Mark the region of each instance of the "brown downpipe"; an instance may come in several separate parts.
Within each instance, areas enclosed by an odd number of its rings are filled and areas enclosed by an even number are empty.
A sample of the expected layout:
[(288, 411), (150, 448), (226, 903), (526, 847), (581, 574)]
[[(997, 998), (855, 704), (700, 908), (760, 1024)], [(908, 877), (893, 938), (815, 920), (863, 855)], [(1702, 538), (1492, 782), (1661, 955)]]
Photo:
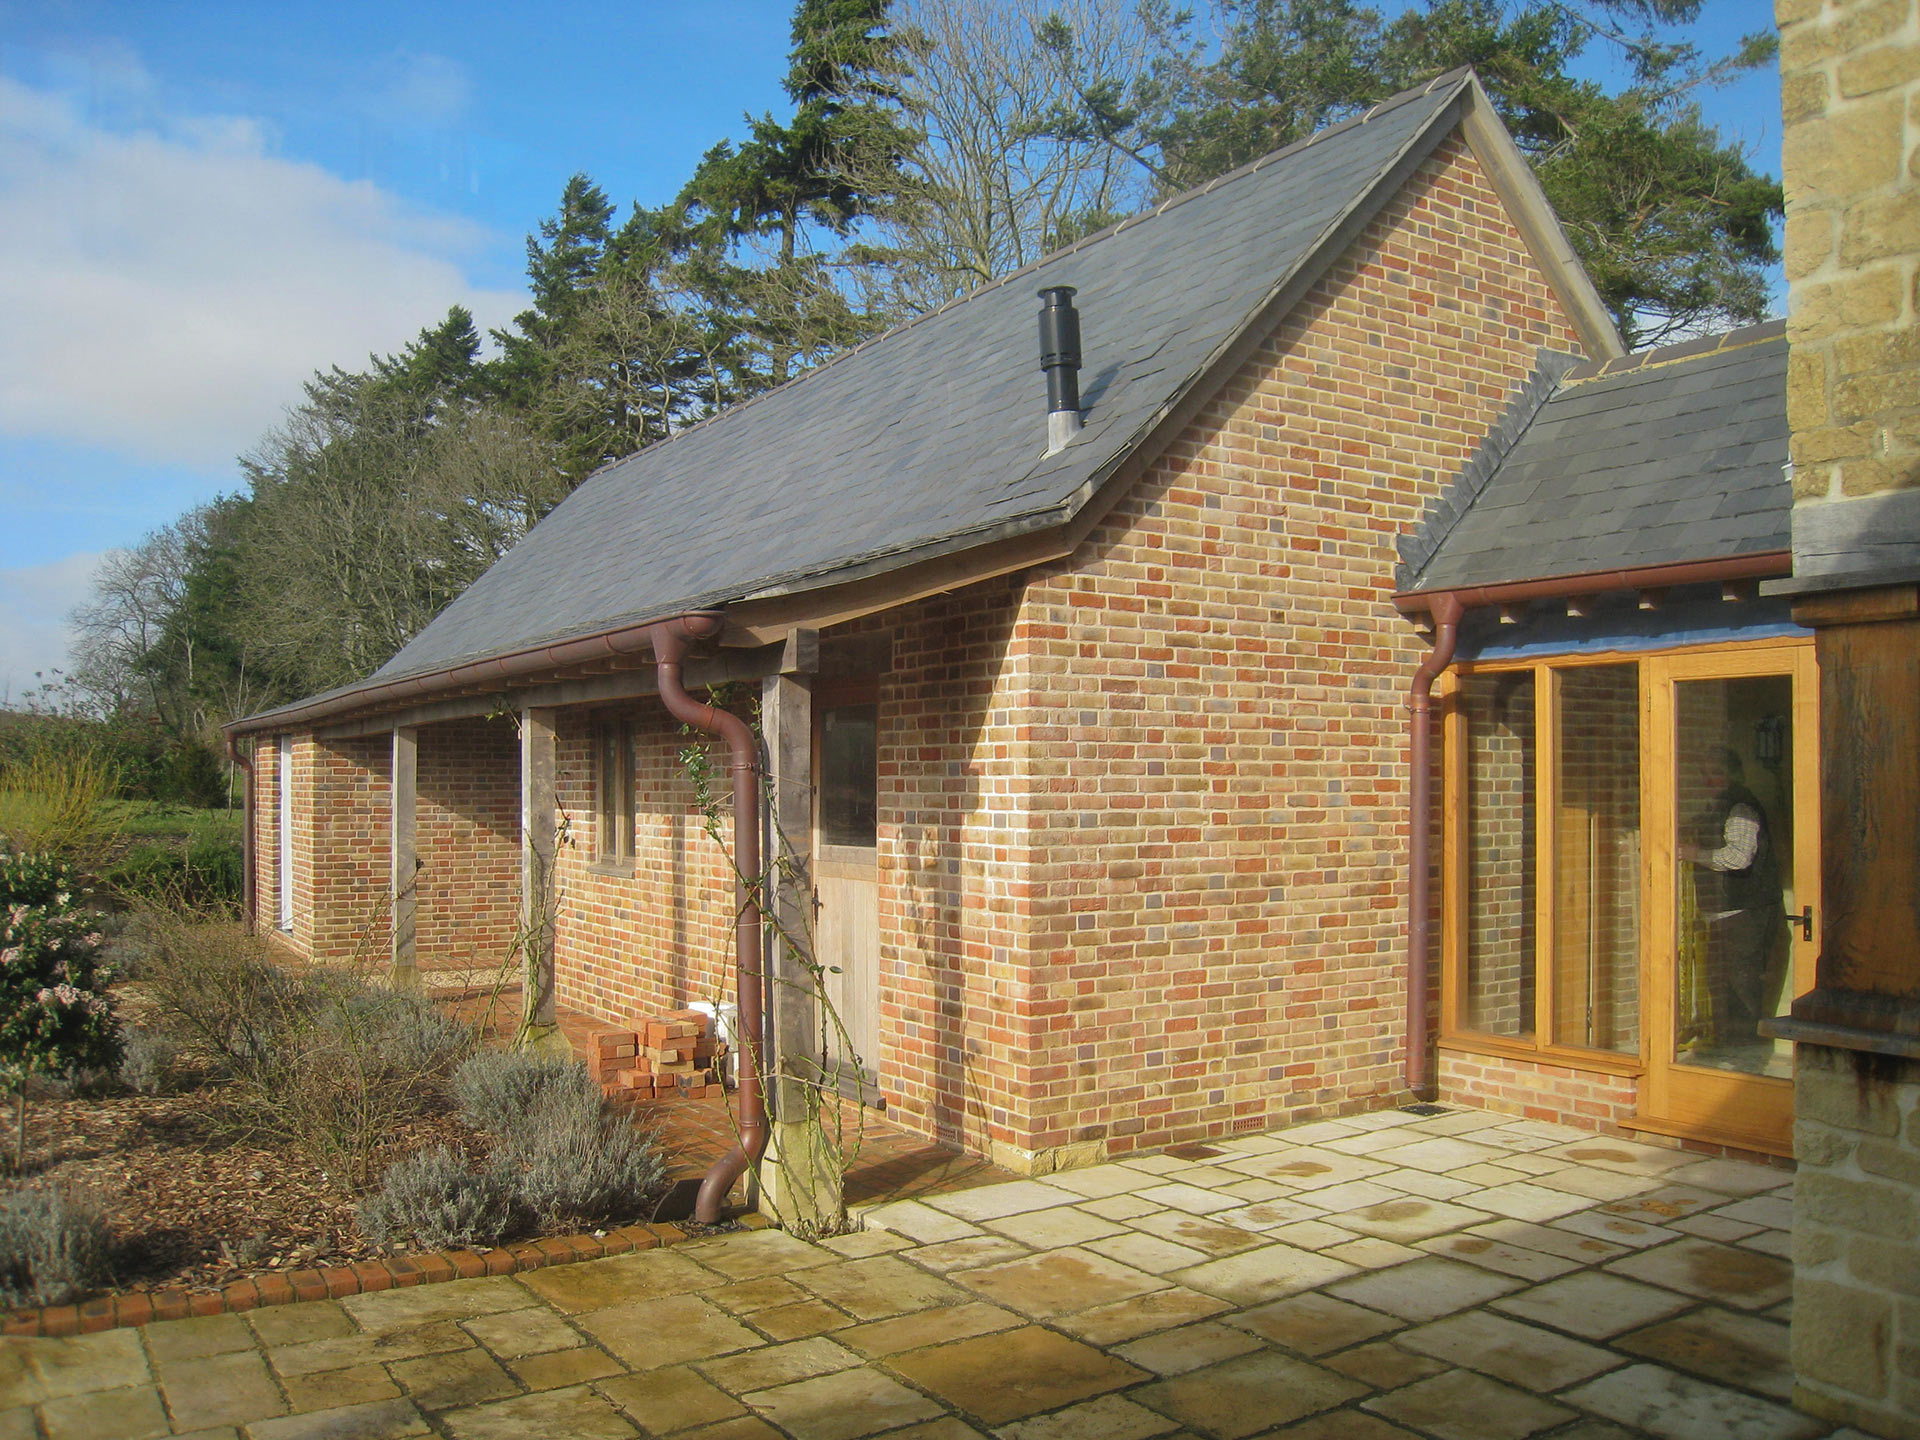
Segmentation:
[(1430, 985), (1431, 690), (1434, 682), (1453, 660), (1460, 621), (1466, 608), (1511, 605), (1620, 591), (1655, 590), (1700, 584), (1754, 581), (1792, 573), (1790, 551), (1764, 551), (1704, 560), (1624, 568), (1393, 596), (1393, 604), (1405, 614), (1428, 613), (1435, 619), (1434, 646), (1414, 675), (1410, 693), (1410, 798), (1408, 990), (1405, 1078), (1416, 1098), (1430, 1098), (1432, 1082), (1426, 1068), (1427, 1001)]
[(1408, 982), (1405, 1065), (1406, 1086), (1417, 1099), (1431, 1099), (1431, 1080), (1427, 1072), (1427, 1013), (1430, 979), (1431, 691), (1434, 682), (1453, 660), (1464, 606), (1454, 594), (1443, 593), (1432, 596), (1426, 607), (1436, 624), (1433, 648), (1417, 669), (1410, 690), (1410, 820)]
[(699, 1188), (693, 1219), (708, 1225), (720, 1221), (722, 1205), (735, 1180), (764, 1154), (769, 1132), (761, 1074), (764, 1038), (761, 914), (759, 895), (761, 813), (758, 746), (751, 727), (739, 717), (723, 709), (694, 700), (681, 683), (682, 662), (689, 642), (717, 637), (724, 623), (720, 615), (709, 612), (683, 616), (649, 626), (660, 697), (675, 719), (728, 741), (732, 778), (736, 884), (735, 893), (736, 990), (743, 1051), (739, 1087), (738, 1143), (709, 1170)]
[(256, 885), (254, 872), (255, 850), (255, 777), (252, 753), (241, 754), (234, 733), (228, 732), (224, 735), (226, 753), (230, 762), (244, 770), (246, 780), (243, 795), (242, 862), (242, 922), (248, 934), (256, 932)]

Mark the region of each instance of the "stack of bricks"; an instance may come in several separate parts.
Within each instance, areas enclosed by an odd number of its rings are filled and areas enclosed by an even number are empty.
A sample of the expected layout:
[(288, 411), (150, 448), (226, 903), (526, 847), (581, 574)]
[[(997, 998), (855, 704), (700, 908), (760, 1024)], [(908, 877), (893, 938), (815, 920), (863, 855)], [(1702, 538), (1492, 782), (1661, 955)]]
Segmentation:
[(700, 1011), (681, 1010), (642, 1019), (636, 1031), (599, 1030), (591, 1033), (589, 1059), (605, 1096), (619, 1103), (632, 1104), (660, 1099), (717, 1097), (724, 1093), (720, 1070), (727, 1046), (711, 1033), (711, 1018)]

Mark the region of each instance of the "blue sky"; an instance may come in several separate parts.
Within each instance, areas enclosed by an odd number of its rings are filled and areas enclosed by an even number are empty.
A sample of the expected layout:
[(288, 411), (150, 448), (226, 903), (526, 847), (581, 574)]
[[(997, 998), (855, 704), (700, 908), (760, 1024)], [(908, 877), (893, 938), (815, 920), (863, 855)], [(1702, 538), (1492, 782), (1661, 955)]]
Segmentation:
[[(587, 171), (617, 203), (659, 204), (676, 192), (705, 148), (741, 130), (742, 112), (779, 109), (792, 0), (588, 0), (557, 7), (433, 0), (334, 0), (326, 6), (181, 0), (5, 0), (0, 15), (0, 699), (21, 697), (39, 671), (65, 663), (64, 621), (100, 557), (240, 483), (236, 462), (300, 397), (300, 381), (318, 367), (363, 367), (368, 353), (392, 351), (458, 301), (495, 326), (523, 306), (524, 240), (575, 171)], [(1763, 74), (1707, 98), (1710, 118), (1750, 146), (1761, 169), (1779, 173), (1778, 78)], [(1766, 18), (1757, 0), (1707, 0), (1700, 38), (1718, 50)]]

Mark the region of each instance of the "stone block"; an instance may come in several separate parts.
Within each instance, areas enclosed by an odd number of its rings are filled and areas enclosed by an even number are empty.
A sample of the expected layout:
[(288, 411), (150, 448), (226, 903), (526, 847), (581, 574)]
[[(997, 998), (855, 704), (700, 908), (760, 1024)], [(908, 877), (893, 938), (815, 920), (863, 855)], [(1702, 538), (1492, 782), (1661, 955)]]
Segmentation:
[(1864, 1142), (1856, 1150), (1857, 1162), (1862, 1170), (1877, 1176), (1882, 1176), (1913, 1189), (1920, 1190), (1920, 1155), (1907, 1147), (1881, 1142)]
[(1837, 419), (1872, 418), (1896, 409), (1906, 409), (1920, 405), (1920, 371), (1875, 374), (1842, 378), (1834, 388), (1834, 411)]
[(1796, 1060), (1795, 1113), (1798, 1120), (1814, 1121), (1844, 1132), (1889, 1137), (1899, 1134), (1903, 1117), (1896, 1087), (1885, 1081), (1861, 1076), (1850, 1052), (1807, 1046), (1800, 1049)]
[[(1790, 206), (1825, 196), (1852, 197), (1896, 183), (1904, 168), (1904, 96), (1861, 105), (1838, 114), (1786, 126), (1783, 143), (1783, 175)], [(1783, 40), (1783, 70), (1786, 65)]]
[(1868, 0), (1845, 8), (1843, 14), (1829, 27), (1840, 52), (1848, 55), (1860, 53), (1906, 27), (1911, 11), (1911, 0)]
[(1841, 228), (1840, 259), (1843, 266), (1852, 267), (1911, 253), (1920, 230), (1920, 192), (1905, 188), (1893, 194), (1866, 198), (1848, 207)]
[(1801, 1277), (1796, 1286), (1791, 1346), (1796, 1373), (1803, 1383), (1833, 1386), (1871, 1399), (1885, 1395), (1887, 1389), (1893, 1314), (1887, 1298), (1869, 1291)]
[(1785, 123), (1790, 124), (1821, 115), (1825, 111), (1829, 90), (1828, 77), (1824, 71), (1811, 70), (1797, 72), (1782, 78), (1782, 109)]
[[(1839, 374), (1850, 377), (1866, 375), (1881, 371), (1902, 370), (1920, 365), (1920, 330), (1902, 329), (1842, 337), (1833, 344), (1832, 352)], [(1910, 247), (1920, 232), (1917, 228), (1905, 241)], [(1915, 223), (1920, 226), (1920, 214), (1916, 214)]]
[(1913, 1245), (1865, 1237), (1855, 1237), (1847, 1246), (1848, 1273), (1864, 1285), (1875, 1289), (1896, 1291), (1908, 1296), (1920, 1296), (1920, 1249)]
[(1855, 1233), (1903, 1240), (1915, 1238), (1920, 1231), (1915, 1221), (1913, 1194), (1892, 1186), (1821, 1172), (1801, 1173), (1796, 1183), (1796, 1219), (1826, 1225)]
[(1920, 80), (1920, 46), (1894, 44), (1850, 55), (1838, 66), (1837, 77), (1839, 92), (1843, 97), (1854, 98)]
[(1789, 280), (1799, 280), (1819, 270), (1833, 255), (1836, 216), (1832, 210), (1815, 208), (1797, 211), (1788, 217), (1785, 228), (1784, 252), (1786, 272)]
[(1803, 1219), (1792, 1230), (1793, 1260), (1798, 1270), (1814, 1269), (1841, 1259), (1845, 1250), (1845, 1239), (1843, 1233), (1809, 1223)]
[(1877, 426), (1864, 422), (1849, 426), (1832, 426), (1796, 431), (1793, 436), (1792, 455), (1796, 465), (1826, 465), (1870, 456), (1877, 434)]
[(1840, 466), (1842, 481), (1841, 488), (1843, 495), (1852, 497), (1878, 495), (1886, 492), (1920, 486), (1920, 457), (1905, 462), (1882, 460), (1869, 457), (1845, 462)]

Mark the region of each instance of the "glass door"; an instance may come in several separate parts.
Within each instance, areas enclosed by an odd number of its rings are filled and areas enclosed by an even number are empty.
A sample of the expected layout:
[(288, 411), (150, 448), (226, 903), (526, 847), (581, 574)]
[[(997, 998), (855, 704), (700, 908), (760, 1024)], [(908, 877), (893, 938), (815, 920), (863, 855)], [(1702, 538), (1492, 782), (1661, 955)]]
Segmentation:
[(1792, 1046), (1759, 1034), (1760, 1021), (1786, 1012), (1793, 998), (1813, 984), (1818, 914), (1817, 684), (1811, 647), (1801, 645), (1650, 659), (1647, 668), (1649, 723), (1642, 789), (1647, 809), (1646, 889), (1650, 922), (1644, 995), (1658, 998), (1646, 1015), (1647, 1069), (1640, 1091), (1641, 1119), (1653, 1128), (1790, 1154), (1792, 1113)]

